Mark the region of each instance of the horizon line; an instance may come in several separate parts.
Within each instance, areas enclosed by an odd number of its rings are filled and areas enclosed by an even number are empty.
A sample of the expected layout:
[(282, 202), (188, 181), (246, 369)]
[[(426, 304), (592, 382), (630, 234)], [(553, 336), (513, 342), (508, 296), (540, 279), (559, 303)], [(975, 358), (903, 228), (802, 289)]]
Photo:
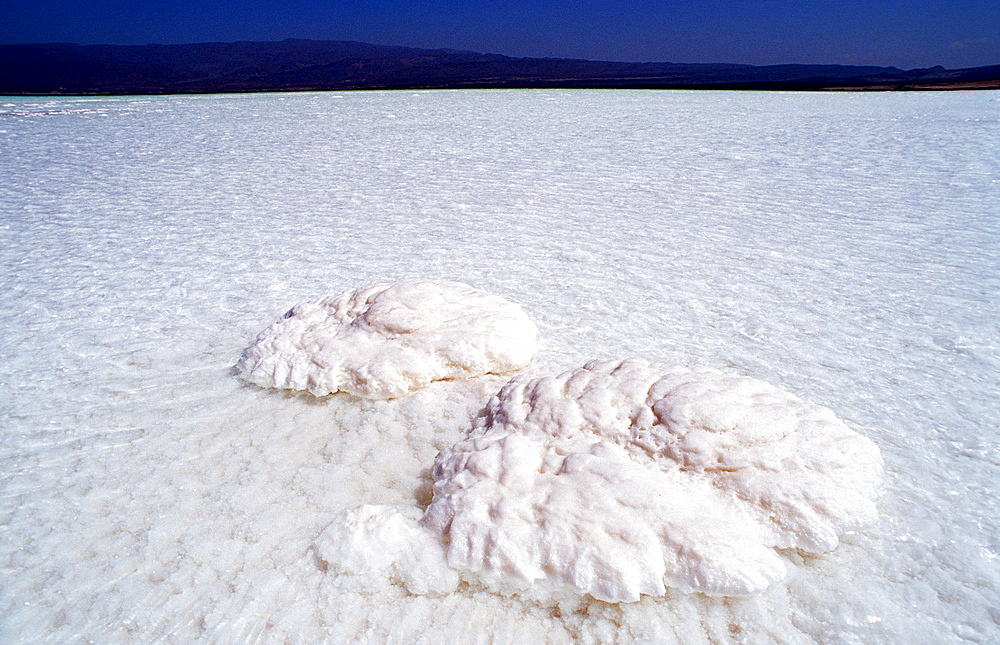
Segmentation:
[(447, 47), (419, 47), (407, 45), (389, 45), (356, 40), (342, 40), (288, 37), (278, 40), (215, 40), (174, 43), (151, 42), (140, 44), (97, 43), (83, 43), (63, 41), (0, 43), (0, 47), (15, 46), (37, 46), (68, 45), (80, 47), (176, 47), (219, 44), (228, 45), (245, 43), (260, 44), (278, 44), (287, 42), (347, 43), (389, 48), (496, 56), (517, 60), (577, 61), (596, 63), (619, 63), (641, 65), (667, 64), (674, 65), (727, 65), (737, 67), (765, 68), (789, 66), (812, 66), (858, 68), (872, 68), (903, 71), (936, 70), (955, 71), (1000, 66), (1000, 62), (992, 64), (952, 68), (936, 65), (907, 68), (890, 65), (847, 63), (788, 62), (761, 64), (729, 62), (725, 61), (693, 62), (658, 60), (643, 61), (551, 56), (514, 56), (497, 52), (485, 52)]

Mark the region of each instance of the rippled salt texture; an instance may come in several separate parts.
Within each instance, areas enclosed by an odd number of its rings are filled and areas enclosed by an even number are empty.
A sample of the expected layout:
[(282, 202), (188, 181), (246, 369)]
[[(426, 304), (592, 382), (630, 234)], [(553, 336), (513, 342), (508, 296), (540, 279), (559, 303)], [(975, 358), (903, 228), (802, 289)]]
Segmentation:
[[(997, 93), (839, 94), (575, 91), (465, 91), (61, 99), (0, 98), (0, 424), (0, 642), (16, 642), (417, 642), (590, 642), (985, 643), (1000, 640), (998, 537), (998, 303), (1000, 299), (1000, 102)], [(459, 280), (520, 304), (538, 325), (541, 348), (531, 373), (554, 374), (594, 358), (638, 357), (660, 362), (735, 369), (833, 409), (850, 427), (877, 442), (887, 465), (879, 521), (824, 556), (796, 556), (786, 581), (753, 598), (729, 599), (674, 593), (621, 606), (592, 600), (506, 597), (467, 585), (445, 596), (412, 595), (389, 579), (327, 572), (310, 546), (337, 513), (365, 503), (421, 508), (430, 501), (430, 468), (438, 450), (456, 441), (502, 379), (436, 384), (405, 399), (371, 402), (339, 394), (319, 399), (244, 385), (232, 366), (257, 332), (297, 302), (339, 290), (408, 278)]]

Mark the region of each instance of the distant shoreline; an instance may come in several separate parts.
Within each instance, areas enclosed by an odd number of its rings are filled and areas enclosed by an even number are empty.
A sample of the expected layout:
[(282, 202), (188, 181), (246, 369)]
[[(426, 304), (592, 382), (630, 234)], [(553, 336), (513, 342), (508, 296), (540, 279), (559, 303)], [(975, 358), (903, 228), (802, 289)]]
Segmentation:
[(421, 87), (359, 87), (323, 88), (241, 89), (182, 91), (104, 91), (46, 92), (42, 93), (20, 92), (0, 93), (0, 97), (64, 97), (171, 96), (222, 94), (338, 92), (482, 90), (508, 89), (513, 90), (554, 90), (669, 91), (794, 92), (829, 92), (852, 93), (959, 91), (1000, 90), (1000, 79), (980, 82), (845, 86), (828, 86), (824, 87), (785, 85), (751, 86), (655, 85), (617, 86), (559, 85), (531, 86), (509, 85), (468, 85)]
[(629, 85), (569, 84), (565, 85), (549, 84), (520, 85), (516, 84), (462, 84), (435, 86), (378, 86), (329, 88), (295, 87), (272, 89), (241, 89), (176, 91), (172, 90), (148, 90), (48, 92), (16, 92), (0, 93), (3, 97), (150, 96), (272, 93), (341, 92), (394, 91), (427, 91), (508, 89), (513, 90), (533, 89), (542, 90), (613, 90), (628, 91), (643, 90), (666, 91), (688, 90), (695, 91), (731, 91), (735, 92), (758, 91), (783, 92), (910, 92), (1000, 90), (1000, 79), (973, 82), (909, 83), (829, 86), (789, 83), (750, 84), (680, 85), (641, 84)]
[(945, 91), (968, 90), (995, 90), (1000, 89), (1000, 79), (990, 79), (992, 80), (963, 82), (915, 84), (883, 85), (874, 85), (825, 88), (825, 91), (855, 91), (859, 92), (870, 91)]

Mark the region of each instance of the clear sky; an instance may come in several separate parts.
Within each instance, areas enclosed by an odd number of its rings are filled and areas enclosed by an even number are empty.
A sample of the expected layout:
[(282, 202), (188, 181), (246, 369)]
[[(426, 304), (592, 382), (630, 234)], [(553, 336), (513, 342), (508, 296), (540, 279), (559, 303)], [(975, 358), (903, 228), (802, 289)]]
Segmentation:
[(379, 44), (462, 49), (515, 56), (564, 57), (625, 61), (774, 63), (842, 63), (888, 65), (907, 68), (941, 65), (950, 68), (1000, 64), (1000, 0), (652, 0), (632, 2), (625, 0), (0, 0), (0, 43), (59, 42), (118, 44), (178, 43), (296, 38), (361, 41)]

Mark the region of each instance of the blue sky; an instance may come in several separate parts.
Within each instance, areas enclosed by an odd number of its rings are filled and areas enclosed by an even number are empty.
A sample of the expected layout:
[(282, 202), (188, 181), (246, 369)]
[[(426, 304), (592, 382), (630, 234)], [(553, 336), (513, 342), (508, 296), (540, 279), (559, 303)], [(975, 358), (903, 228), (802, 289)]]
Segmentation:
[(0, 43), (61, 42), (120, 44), (174, 43), (301, 38), (356, 41), (430, 48), (452, 48), (520, 56), (543, 56), (635, 61), (774, 63), (842, 63), (888, 65), (907, 68), (941, 65), (950, 68), (1000, 64), (1000, 0), (847, 0), (824, 2), (782, 0), (662, 1), (562, 0), (543, 1), (383, 0), (0, 0)]

